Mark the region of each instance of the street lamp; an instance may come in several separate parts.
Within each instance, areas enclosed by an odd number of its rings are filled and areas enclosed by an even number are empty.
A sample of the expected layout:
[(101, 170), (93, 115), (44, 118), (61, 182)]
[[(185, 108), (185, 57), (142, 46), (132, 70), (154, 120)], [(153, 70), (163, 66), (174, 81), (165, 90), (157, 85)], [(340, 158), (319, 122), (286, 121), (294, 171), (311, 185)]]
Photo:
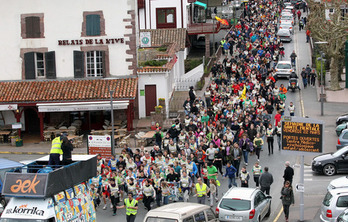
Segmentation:
[[(324, 91), (323, 74), (323, 61), (325, 62), (326, 60), (324, 58), (325, 54), (321, 52), (321, 57), (317, 58), (318, 62), (320, 59), (321, 63), (321, 68), (320, 83), (321, 91), (320, 95), (321, 111), (321, 116), (325, 115), (324, 114)], [(314, 42), (314, 44), (322, 45), (323, 44), (328, 44), (328, 42), (320, 41), (318, 42)]]
[(213, 20), (213, 58), (215, 58), (215, 49), (216, 51), (215, 44), (215, 18), (216, 14), (215, 13), (211, 13), (211, 16)]
[(113, 106), (113, 96), (114, 90), (111, 90), (109, 85), (108, 84), (108, 89), (110, 94), (110, 98), (111, 114), (111, 120), (112, 128), (111, 145), (111, 154), (114, 155), (115, 155), (115, 149), (114, 144), (115, 146), (114, 134), (115, 136), (114, 127), (114, 123)]

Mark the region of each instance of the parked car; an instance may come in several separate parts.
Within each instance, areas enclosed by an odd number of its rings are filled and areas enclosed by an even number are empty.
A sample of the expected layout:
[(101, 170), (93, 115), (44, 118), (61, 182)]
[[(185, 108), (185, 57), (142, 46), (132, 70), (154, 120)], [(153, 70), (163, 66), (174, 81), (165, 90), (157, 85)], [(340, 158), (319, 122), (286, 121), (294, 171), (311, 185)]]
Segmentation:
[(348, 113), (345, 113), (343, 114), (338, 117), (337, 116), (336, 122), (336, 126), (346, 122), (348, 122)]
[(337, 174), (335, 173), (347, 172), (348, 170), (348, 146), (347, 146), (340, 149), (333, 153), (329, 153), (320, 155), (313, 158), (312, 163), (312, 171), (319, 173), (322, 173), (328, 176), (331, 176)]
[(144, 222), (186, 222), (190, 221), (211, 222), (217, 222), (218, 220), (214, 212), (208, 205), (204, 205), (195, 203), (190, 203), (176, 202), (178, 203), (173, 203), (159, 207), (155, 209), (150, 210), (146, 215), (143, 221)]
[(346, 208), (337, 218), (337, 222), (348, 222), (348, 208)]
[(335, 222), (338, 217), (348, 206), (348, 188), (341, 188), (337, 189), (329, 190), (325, 196), (321, 206), (321, 212), (320, 217), (321, 221), (328, 222)]
[(335, 131), (336, 131), (337, 136), (341, 136), (339, 135), (341, 134), (343, 130), (348, 128), (348, 122), (345, 122), (337, 126)]
[(348, 188), (348, 176), (342, 176), (344, 177), (340, 177), (331, 181), (328, 186), (327, 189), (328, 190), (340, 188)]
[(267, 196), (261, 191), (257, 188), (231, 187), (227, 192), (221, 199), (218, 204), (216, 208), (216, 214), (218, 215), (219, 221), (249, 221), (253, 222), (257, 221), (260, 222), (264, 218), (269, 216), (271, 212), (271, 196)]
[(294, 70), (291, 64), (291, 61), (279, 61), (276, 66), (275, 69), (275, 75), (277, 78), (282, 77), (286, 77), (287, 79)]
[(279, 29), (277, 33), (278, 38), (279, 36), (280, 41), (285, 42), (291, 42), (292, 40), (292, 35), (290, 31), (291, 30), (285, 29)]
[(336, 147), (337, 149), (341, 149), (343, 147), (348, 145), (348, 129), (344, 129), (339, 136), (338, 140), (337, 141)]

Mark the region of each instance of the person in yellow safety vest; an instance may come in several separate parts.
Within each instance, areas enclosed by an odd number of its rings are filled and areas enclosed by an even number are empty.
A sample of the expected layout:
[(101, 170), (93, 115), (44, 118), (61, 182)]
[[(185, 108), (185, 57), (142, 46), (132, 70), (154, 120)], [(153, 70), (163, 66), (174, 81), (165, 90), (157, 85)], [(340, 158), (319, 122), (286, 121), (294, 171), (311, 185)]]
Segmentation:
[(52, 141), (52, 142), (49, 159), (48, 165), (51, 166), (57, 166), (61, 165), (60, 162), (60, 155), (63, 154), (63, 151), (61, 147), (62, 145), (63, 140), (61, 135), (59, 134), (57, 134), (55, 138)]
[(222, 50), (222, 54), (225, 55), (224, 45), (226, 42), (226, 41), (223, 37), (222, 40), (220, 42), (220, 46)]
[(137, 200), (133, 198), (133, 194), (130, 191), (128, 194), (128, 199), (127, 197), (124, 201), (124, 205), (122, 206), (117, 206), (118, 209), (125, 208), (126, 208), (126, 221), (129, 222), (134, 222), (135, 220), (138, 208), (138, 202)]
[(196, 192), (195, 196), (197, 196), (197, 202), (200, 204), (205, 204), (205, 200), (207, 195), (209, 192), (209, 187), (204, 183), (203, 182), (201, 177), (200, 177), (196, 180), (199, 182), (195, 184), (195, 194)]

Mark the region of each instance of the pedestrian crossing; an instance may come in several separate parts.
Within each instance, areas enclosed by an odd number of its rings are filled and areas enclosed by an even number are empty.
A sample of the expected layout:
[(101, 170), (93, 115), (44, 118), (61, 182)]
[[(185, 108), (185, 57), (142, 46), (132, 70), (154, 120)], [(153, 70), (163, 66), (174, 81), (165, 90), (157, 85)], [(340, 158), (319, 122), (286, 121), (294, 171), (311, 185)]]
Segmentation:
[[(307, 183), (314, 182), (329, 182), (337, 177), (340, 177), (340, 175), (338, 175), (331, 177), (319, 174), (316, 173), (312, 171), (311, 166), (306, 166), (305, 164), (304, 169), (304, 182), (309, 182)], [(299, 168), (298, 168), (299, 170), (301, 169)]]

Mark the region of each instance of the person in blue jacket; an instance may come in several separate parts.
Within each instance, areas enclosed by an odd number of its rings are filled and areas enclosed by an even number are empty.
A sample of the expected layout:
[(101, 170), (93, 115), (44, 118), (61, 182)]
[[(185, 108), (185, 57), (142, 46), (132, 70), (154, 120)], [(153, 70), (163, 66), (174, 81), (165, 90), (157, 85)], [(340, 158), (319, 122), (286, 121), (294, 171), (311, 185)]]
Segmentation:
[(196, 176), (198, 171), (196, 164), (192, 161), (191, 157), (188, 157), (187, 160), (187, 165), (186, 167), (189, 173), (189, 177), (190, 176), (193, 183), (194, 183), (195, 174)]
[(228, 175), (229, 183), (228, 187), (231, 188), (232, 186), (232, 185), (236, 187), (237, 187), (237, 184), (235, 180), (235, 174), (237, 171), (235, 167), (229, 162), (228, 161), (226, 168), (226, 172), (224, 176), (226, 178)]

